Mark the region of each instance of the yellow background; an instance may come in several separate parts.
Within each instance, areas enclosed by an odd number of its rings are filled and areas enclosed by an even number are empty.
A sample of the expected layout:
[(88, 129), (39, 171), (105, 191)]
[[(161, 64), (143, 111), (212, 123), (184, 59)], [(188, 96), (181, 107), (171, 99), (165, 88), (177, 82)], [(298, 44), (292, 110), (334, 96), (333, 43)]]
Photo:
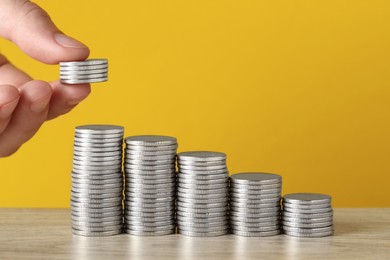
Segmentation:
[[(255, 171), (275, 172), (283, 176), (283, 193), (298, 192), (318, 192), (332, 194), (334, 207), (390, 207), (390, 1), (337, 0), (319, 1), (225, 1), (143, 1), (71, 0), (63, 1), (41, 0), (36, 2), (46, 9), (62, 30), (86, 43), (91, 49), (91, 57), (110, 59), (110, 78), (108, 83), (94, 84), (91, 96), (71, 113), (44, 125), (39, 133), (14, 156), (0, 160), (0, 207), (69, 207), (73, 128), (78, 125), (94, 123), (120, 124), (126, 127), (126, 135), (159, 134), (177, 136), (181, 150), (214, 150), (227, 152), (230, 172)], [(41, 64), (24, 55), (12, 44), (0, 40), (1, 52), (37, 79), (53, 80), (58, 78), (58, 67)]]

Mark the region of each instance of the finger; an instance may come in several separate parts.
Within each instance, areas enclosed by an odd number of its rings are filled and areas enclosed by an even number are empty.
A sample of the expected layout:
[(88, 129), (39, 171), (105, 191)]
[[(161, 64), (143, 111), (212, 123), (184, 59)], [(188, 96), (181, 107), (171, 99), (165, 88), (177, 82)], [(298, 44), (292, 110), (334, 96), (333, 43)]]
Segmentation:
[(30, 81), (22, 86), (20, 89), (20, 99), (18, 104), (7, 127), (0, 136), (0, 157), (8, 156), (16, 151), (20, 146), (34, 135), (46, 119), (50, 100), (52, 93), (52, 89), (50, 85), (43, 81)]
[(9, 85), (0, 85), (0, 134), (2, 133), (7, 126), (11, 118), (11, 116), (15, 109), (18, 103), (19, 99), (19, 92), (17, 88), (13, 86)]
[(51, 83), (53, 90), (53, 94), (50, 103), (50, 107), (49, 112), (47, 118), (48, 120), (52, 119), (69, 112), (79, 103), (87, 97), (90, 93), (91, 89), (90, 84), (68, 85), (61, 84), (58, 80), (55, 82)]
[(32, 80), (32, 78), (24, 72), (20, 70), (11, 64), (4, 56), (0, 55), (0, 85), (11, 85), (17, 87), (18, 87), (27, 82)]
[(47, 13), (37, 5), (27, 0), (0, 0), (0, 35), (12, 41), (16, 44), (26, 53), (30, 56), (42, 62), (50, 64), (55, 64), (61, 61), (84, 60), (89, 56), (89, 50), (87, 46), (76, 40), (65, 35), (56, 27)]

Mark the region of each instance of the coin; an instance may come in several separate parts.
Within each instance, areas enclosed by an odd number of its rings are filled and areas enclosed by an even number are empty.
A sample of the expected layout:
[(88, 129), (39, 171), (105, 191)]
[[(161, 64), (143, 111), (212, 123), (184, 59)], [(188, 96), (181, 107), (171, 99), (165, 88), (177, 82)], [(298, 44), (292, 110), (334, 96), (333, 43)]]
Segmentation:
[(195, 161), (217, 161), (226, 160), (226, 154), (220, 152), (200, 151), (195, 151), (191, 152), (182, 152), (178, 154), (178, 160)]
[(102, 232), (93, 232), (89, 231), (72, 229), (72, 232), (74, 235), (83, 236), (97, 237), (110, 236), (117, 235), (122, 233), (122, 229), (115, 230)]
[(249, 237), (263, 237), (279, 235), (280, 234), (280, 230), (279, 229), (271, 231), (255, 232), (249, 232), (237, 230), (232, 229), (231, 232), (235, 235)]
[(180, 230), (179, 228), (178, 232), (179, 234), (188, 236), (201, 237), (207, 237), (222, 236), (227, 234), (228, 232), (228, 230), (217, 231), (211, 232), (198, 232), (192, 231)]
[(175, 229), (170, 230), (154, 231), (144, 231), (134, 230), (128, 229), (126, 226), (125, 231), (125, 233), (136, 236), (161, 236), (173, 234), (175, 233)]
[(294, 194), (289, 194), (284, 196), (283, 199), (284, 202), (295, 204), (302, 204), (306, 205), (317, 204), (323, 204), (330, 205), (331, 201), (331, 197), (329, 195), (312, 193), (296, 193)]
[(269, 173), (248, 172), (244, 173), (240, 173), (234, 174), (230, 176), (232, 184), (233, 183), (235, 183), (243, 185), (248, 184), (256, 183), (261, 184), (277, 184), (281, 183), (281, 177), (280, 175)]

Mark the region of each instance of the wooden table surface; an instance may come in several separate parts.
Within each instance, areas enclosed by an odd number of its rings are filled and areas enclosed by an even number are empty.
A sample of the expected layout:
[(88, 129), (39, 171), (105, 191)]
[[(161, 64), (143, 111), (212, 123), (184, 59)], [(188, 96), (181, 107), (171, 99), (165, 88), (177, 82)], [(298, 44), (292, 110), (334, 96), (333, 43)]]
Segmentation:
[(0, 259), (162, 259), (283, 259), (390, 259), (390, 208), (383, 209), (335, 209), (334, 221), (335, 225), (335, 236), (320, 238), (297, 238), (284, 235), (262, 238), (249, 238), (230, 235), (211, 238), (198, 238), (175, 235), (156, 237), (138, 237), (125, 234), (111, 237), (97, 238), (78, 237), (71, 234), (69, 214), (69, 209), (0, 209)]

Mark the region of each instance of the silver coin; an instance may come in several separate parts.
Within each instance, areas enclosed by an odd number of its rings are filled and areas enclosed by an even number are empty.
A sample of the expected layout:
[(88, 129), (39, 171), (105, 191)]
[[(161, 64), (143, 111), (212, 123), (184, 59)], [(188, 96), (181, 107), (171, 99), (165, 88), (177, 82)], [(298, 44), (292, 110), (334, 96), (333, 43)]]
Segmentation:
[(122, 151), (122, 146), (118, 145), (120, 146), (102, 147), (104, 148), (99, 147), (95, 147), (81, 146), (74, 146), (74, 151), (87, 152), (107, 152)]
[(192, 194), (188, 193), (178, 192), (177, 195), (178, 198), (184, 198), (204, 200), (205, 199), (218, 199), (225, 198), (226, 200), (228, 199), (227, 195), (227, 191), (226, 193), (206, 194)]
[(290, 194), (286, 195), (283, 197), (283, 201), (288, 203), (295, 204), (303, 204), (307, 205), (316, 204), (324, 204), (328, 205), (331, 204), (331, 198), (329, 195), (312, 193), (293, 193), (295, 194)]
[(107, 170), (115, 171), (119, 171), (123, 168), (122, 167), (121, 165), (109, 165), (97, 166), (81, 165), (73, 164), (72, 168), (73, 170), (86, 171), (109, 171)]
[(94, 190), (105, 190), (103, 191), (114, 189), (119, 189), (123, 190), (123, 183), (103, 184), (95, 185), (97, 184), (88, 184), (84, 183), (82, 184), (73, 182), (72, 185), (72, 189), (77, 190), (89, 189)]
[(176, 200), (174, 196), (164, 197), (154, 198), (150, 198), (134, 197), (128, 196), (125, 198), (127, 202), (128, 201), (143, 203), (168, 203)]
[(71, 215), (71, 220), (74, 221), (84, 222), (93, 223), (101, 223), (115, 221), (122, 221), (122, 219), (123, 219), (121, 215), (106, 217), (98, 217), (100, 218), (92, 217), (80, 217)]
[(210, 170), (204, 171), (200, 171), (184, 169), (181, 169), (178, 171), (181, 176), (190, 178), (194, 176), (206, 175), (210, 176), (209, 179), (215, 179), (217, 175), (218, 176), (220, 177), (222, 176), (228, 178), (228, 170), (226, 169)]
[(100, 223), (98, 222), (93, 222), (78, 220), (72, 219), (71, 222), (72, 226), (77, 226), (94, 227), (100, 227), (109, 226), (122, 225), (122, 219), (117, 218), (119, 219), (117, 219), (110, 221), (104, 221)]
[(193, 187), (192, 189), (190, 188), (183, 188), (179, 186), (177, 190), (178, 193), (190, 194), (197, 195), (206, 195), (223, 194), (227, 196), (228, 192), (228, 188), (227, 187), (211, 189), (201, 189)]
[(208, 180), (201, 180), (186, 178), (179, 178), (178, 181), (178, 185), (185, 186), (193, 186), (191, 185), (201, 186), (206, 185), (204, 186), (221, 185), (228, 185), (228, 182), (226, 178), (222, 178), (213, 180), (214, 179)]
[(251, 209), (247, 208), (243, 208), (231, 207), (230, 211), (232, 211), (244, 213), (255, 214), (267, 212), (271, 212), (280, 213), (280, 209), (279, 207), (267, 208)]
[(280, 204), (278, 202), (274, 203), (262, 204), (264, 203), (244, 203), (230, 202), (230, 207), (233, 208), (239, 208), (256, 209), (262, 209), (278, 207), (280, 208)]
[(223, 170), (227, 171), (227, 167), (226, 165), (222, 165), (204, 166), (200, 166), (184, 165), (180, 165), (179, 163), (178, 169), (179, 167), (179, 171), (183, 172), (183, 170), (192, 171), (208, 171), (219, 170)]
[(212, 198), (214, 199), (209, 198), (203, 199), (194, 198), (190, 198), (180, 197), (178, 195), (178, 201), (193, 204), (207, 204), (222, 203), (228, 201), (228, 198), (223, 196), (224, 197), (216, 198)]
[(131, 221), (125, 222), (125, 225), (130, 227), (131, 228), (133, 226), (150, 227), (156, 227), (167, 226), (171, 226), (175, 225), (175, 223), (174, 219), (172, 219), (167, 221), (161, 222), (153, 222), (135, 221)]
[(101, 78), (85, 79), (60, 79), (61, 83), (66, 84), (78, 84), (91, 83), (104, 82), (108, 80), (108, 77), (99, 77)]
[(207, 166), (222, 165), (226, 165), (226, 159), (222, 160), (210, 161), (190, 161), (186, 160), (178, 159), (178, 164), (181, 165), (186, 166), (184, 165), (193, 166)]
[(103, 166), (111, 166), (115, 165), (115, 166), (123, 164), (121, 160), (103, 161), (89, 161), (73, 160), (73, 165), (88, 166), (92, 166), (96, 167)]
[(195, 218), (208, 218), (219, 217), (226, 216), (227, 218), (227, 211), (225, 212), (212, 212), (196, 213), (188, 212), (177, 210), (176, 214), (178, 215), (176, 216), (181, 216)]
[(130, 185), (140, 186), (145, 185), (150, 186), (169, 185), (175, 185), (176, 183), (176, 179), (174, 176), (170, 177), (170, 176), (165, 178), (157, 179), (151, 179), (137, 178), (133, 178), (134, 176), (128, 177), (130, 176), (126, 176), (126, 183)]
[(279, 175), (270, 173), (248, 172), (244, 172), (246, 173), (240, 173), (234, 174), (230, 176), (231, 183), (244, 184), (253, 184), (251, 183), (257, 184), (255, 183), (264, 184), (276, 184), (281, 183), (282, 179), (283, 178)]
[(280, 230), (276, 230), (263, 232), (248, 232), (236, 230), (231, 230), (232, 234), (240, 236), (251, 237), (265, 237), (279, 235), (281, 233)]
[(232, 228), (239, 226), (251, 228), (262, 227), (267, 227), (279, 225), (281, 224), (281, 221), (278, 219), (271, 221), (253, 222), (234, 221), (230, 221), (230, 224)]
[(219, 203), (201, 204), (193, 203), (189, 203), (178, 201), (177, 202), (177, 207), (185, 208), (202, 209), (209, 209), (216, 208), (227, 207), (228, 205), (228, 201), (223, 202)]
[(197, 232), (205, 233), (223, 231), (228, 230), (228, 225), (224, 225), (207, 227), (194, 227), (182, 225), (178, 225), (178, 229), (182, 231)]
[(151, 193), (163, 192), (167, 190), (171, 190), (176, 188), (176, 186), (175, 182), (164, 183), (156, 185), (151, 185), (139, 183), (136, 183), (126, 182), (126, 190), (127, 188), (132, 189), (134, 189), (133, 192), (136, 192), (136, 190), (145, 190), (145, 193), (148, 193), (148, 190), (151, 190)]
[(125, 193), (126, 193), (130, 196), (139, 197), (146, 195), (158, 195), (162, 196), (169, 195), (173, 194), (174, 195), (176, 191), (176, 188), (173, 184), (171, 187), (163, 188), (150, 189), (148, 188), (142, 188), (136, 187), (126, 186)]
[(102, 232), (107, 231), (118, 230), (123, 228), (123, 224), (116, 225), (110, 226), (102, 226), (98, 227), (92, 226), (77, 226), (73, 224), (72, 225), (72, 229), (77, 230), (86, 230), (92, 232)]
[(115, 216), (120, 217), (122, 216), (122, 210), (118, 211), (111, 211), (105, 212), (95, 213), (76, 211), (71, 211), (71, 215), (75, 217), (86, 218), (100, 218), (111, 217)]
[(178, 146), (177, 142), (176, 144), (168, 145), (151, 146), (135, 145), (131, 145), (127, 144), (126, 149), (137, 151), (167, 151), (165, 150), (174, 151), (172, 150), (176, 151), (178, 147)]
[(263, 204), (276, 203), (280, 202), (280, 198), (279, 197), (269, 198), (259, 198), (255, 200), (246, 198), (240, 198), (236, 196), (231, 196), (230, 199), (232, 202), (237, 203), (253, 203), (258, 202), (256, 203)]
[(122, 229), (115, 230), (102, 232), (98, 232), (84, 231), (76, 230), (72, 229), (72, 233), (75, 235), (81, 236), (96, 237), (110, 236), (117, 235), (122, 233)]
[(326, 222), (312, 223), (308, 224), (308, 223), (288, 222), (290, 221), (283, 220), (283, 226), (286, 226), (300, 228), (318, 228), (331, 226), (333, 225), (333, 221)]
[(75, 128), (75, 132), (77, 133), (84, 134), (98, 134), (96, 135), (103, 134), (116, 134), (120, 133), (123, 134), (124, 132), (124, 128), (123, 126), (113, 125), (106, 125), (108, 124), (100, 125), (94, 125), (90, 124), (92, 125), (84, 125), (78, 126)]
[(282, 188), (282, 184), (281, 183), (271, 184), (239, 184), (231, 182), (230, 181), (230, 185), (232, 189), (237, 189), (246, 190), (253, 191), (251, 190), (274, 189), (280, 189)]
[(61, 74), (60, 77), (61, 80), (83, 80), (99, 78), (107, 77), (108, 76), (108, 72), (104, 72), (106, 73), (90, 74), (72, 74), (74, 73), (66, 74)]
[(89, 138), (74, 136), (74, 144), (77, 146), (99, 145), (119, 145), (123, 145), (123, 141), (121, 137), (113, 138), (100, 138), (99, 136), (95, 137), (96, 136), (91, 134), (91, 137)]
[(203, 233), (201, 232), (188, 231), (182, 230), (179, 229), (178, 232), (179, 234), (187, 236), (200, 237), (207, 237), (222, 236), (228, 234), (228, 230), (219, 231)]
[(163, 217), (174, 216), (174, 212), (172, 211), (151, 212), (142, 212), (136, 211), (138, 212), (133, 211), (129, 211), (125, 210), (125, 216), (135, 217), (152, 218), (159, 217)]
[(285, 212), (289, 212), (299, 214), (313, 214), (322, 213), (331, 212), (332, 210), (332, 208), (330, 207), (323, 208), (307, 209), (294, 209), (286, 207), (283, 207), (283, 211)]
[(177, 222), (184, 222), (194, 224), (198, 224), (215, 223), (224, 223), (228, 219), (226, 216), (214, 217), (203, 218), (189, 217), (178, 215), (177, 217), (176, 215)]
[(308, 233), (304, 233), (288, 231), (284, 231), (283, 233), (290, 236), (299, 237), (305, 237), (309, 238), (320, 237), (324, 237), (333, 235), (334, 231), (333, 230), (331, 231), (324, 232)]
[(79, 61), (73, 61), (61, 62), (59, 63), (61, 67), (78, 66), (86, 66), (95, 65), (108, 64), (108, 60), (106, 59), (87, 59), (89, 60)]
[(161, 146), (168, 145), (166, 146), (178, 144), (177, 143), (177, 139), (175, 137), (156, 135), (138, 135), (140, 136), (135, 136), (127, 137), (125, 140), (126, 143), (130, 145), (143, 146)]
[(129, 158), (135, 156), (156, 156), (167, 155), (171, 155), (173, 159), (176, 154), (176, 150), (171, 150), (153, 151), (149, 151), (131, 150), (127, 149), (125, 150), (126, 158)]
[(135, 212), (150, 213), (161, 212), (165, 212), (169, 211), (174, 212), (175, 208), (173, 205), (171, 205), (161, 206), (157, 208), (145, 207), (133, 207), (129, 205), (126, 204), (125, 206), (125, 210), (129, 212)]
[(116, 205), (118, 206), (114, 206), (105, 208), (87, 208), (75, 207), (71, 207), (71, 211), (74, 212), (81, 212), (96, 213), (100, 213), (113, 212), (122, 210), (122, 205)]
[(99, 157), (118, 156), (122, 155), (122, 151), (120, 150), (121, 151), (107, 152), (96, 152), (78, 151), (74, 151), (73, 153), (76, 158), (76, 156), (80, 156)]
[(227, 214), (228, 210), (228, 207), (226, 206), (222, 207), (214, 208), (202, 208), (184, 207), (178, 207), (177, 210), (178, 212), (191, 213), (207, 214), (208, 213), (219, 213), (223, 212), (223, 213)]
[(281, 196), (281, 189), (278, 188), (274, 189), (268, 189), (250, 190), (238, 189), (230, 188), (231, 193), (245, 194), (250, 195), (263, 195), (272, 194), (276, 194), (279, 196)]
[(134, 216), (126, 215), (126, 211), (124, 216), (125, 222), (149, 222), (156, 223), (161, 222), (170, 221), (174, 219), (174, 215), (163, 216), (159, 216), (155, 217), (155, 216), (150, 217), (138, 216)]
[(310, 224), (320, 223), (329, 222), (333, 222), (333, 217), (315, 218), (300, 218), (288, 217), (284, 216), (283, 219), (283, 221), (291, 222), (293, 223)]
[(182, 190), (184, 192), (190, 190), (198, 190), (198, 191), (202, 190), (206, 192), (211, 192), (226, 191), (230, 190), (228, 189), (228, 185), (227, 183), (213, 184), (209, 185), (203, 184), (188, 184), (178, 183), (178, 188)]
[(150, 232), (134, 230), (129, 229), (125, 228), (125, 233), (128, 234), (136, 236), (161, 236), (173, 234), (175, 233), (175, 229), (170, 230), (156, 231)]
[(219, 152), (203, 151), (194, 151), (190, 152), (182, 152), (178, 154), (178, 158), (179, 160), (188, 161), (217, 161), (226, 160), (226, 154), (224, 153)]
[(170, 165), (175, 164), (175, 159), (161, 160), (145, 160), (133, 159), (125, 158), (125, 163), (135, 165), (147, 165), (151, 166), (162, 165)]
[(92, 142), (88, 142), (88, 140), (84, 142), (74, 142), (74, 147), (86, 147), (97, 148), (101, 148), (114, 147), (121, 146), (122, 144), (120, 141), (116, 142), (110, 142), (100, 143)]
[(279, 198), (280, 200), (281, 196), (280, 193), (270, 193), (253, 195), (249, 194), (232, 192), (231, 190), (230, 195), (230, 197), (236, 199), (246, 199), (253, 200), (262, 199), (266, 199)]
[(120, 155), (116, 155), (118, 156), (104, 157), (91, 157), (75, 156), (73, 159), (73, 161), (77, 161), (84, 162), (88, 161), (89, 162), (106, 162), (111, 161), (122, 160), (122, 156)]
[(77, 203), (87, 203), (98, 204), (102, 203), (104, 204), (108, 203), (112, 203), (120, 201), (122, 201), (122, 197), (120, 196), (116, 196), (116, 197), (104, 199), (96, 199), (84, 198), (80, 198), (72, 197), (71, 200)]
[(80, 199), (86, 198), (91, 199), (104, 199), (121, 197), (121, 193), (118, 192), (114, 193), (95, 194), (88, 194), (71, 191), (71, 196), (72, 200), (74, 198), (75, 200)]
[(139, 192), (133, 192), (130, 190), (125, 190), (125, 194), (126, 198), (131, 197), (135, 197), (147, 199), (151, 199), (166, 198), (174, 198), (175, 196), (175, 191), (168, 191), (156, 193), (145, 193), (139, 194)]
[(108, 68), (108, 64), (102, 64), (100, 65), (95, 65), (77, 66), (64, 66), (60, 67), (60, 74), (62, 73), (75, 72), (80, 71), (84, 71), (88, 72), (92, 70), (107, 70)]
[(281, 221), (281, 219), (280, 215), (276, 214), (270, 214), (270, 216), (262, 216), (254, 218), (249, 218), (245, 216), (237, 216), (229, 215), (229, 218), (231, 222), (236, 222), (241, 223), (239, 222), (248, 223), (259, 223), (270, 222)]
[(102, 208), (113, 207), (122, 206), (122, 201), (118, 199), (117, 201), (105, 203), (101, 202), (102, 203), (96, 203), (80, 202), (73, 200), (71, 200), (70, 204), (72, 208), (81, 208), (79, 209), (88, 208)]
[(128, 154), (126, 158), (128, 160), (142, 160), (146, 161), (163, 160), (175, 160), (176, 156), (176, 154), (158, 155), (154, 155), (148, 156), (140, 154)]
[(126, 173), (130, 174), (146, 176), (154, 177), (156, 175), (161, 175), (163, 176), (164, 174), (168, 176), (172, 176), (172, 174), (175, 174), (175, 171), (171, 169), (152, 170), (148, 170), (130, 169), (126, 169)]
[(266, 217), (279, 216), (279, 213), (277, 212), (264, 212), (252, 214), (243, 212), (230, 211), (229, 214), (230, 217), (234, 219), (234, 217), (239, 217), (242, 219), (247, 218), (245, 219), (252, 218), (252, 219)]
[(331, 232), (334, 230), (333, 226), (330, 226), (318, 228), (303, 228), (291, 227), (283, 225), (283, 230), (285, 231), (299, 233), (311, 234), (312, 233), (320, 233)]
[(126, 228), (128, 229), (142, 231), (152, 232), (156, 231), (167, 230), (171, 230), (175, 228), (176, 226), (173, 224), (168, 225), (164, 226), (157, 226), (153, 227), (143, 226), (139, 226), (137, 225), (133, 226), (126, 224)]
[(211, 222), (199, 223), (195, 223), (190, 221), (186, 221), (178, 220), (177, 222), (178, 226), (194, 228), (207, 228), (214, 227), (227, 226), (229, 222), (226, 220), (221, 221), (217, 222)]
[(272, 226), (268, 226), (262, 227), (263, 226), (257, 227), (253, 227), (235, 226), (231, 226), (231, 229), (238, 230), (238, 231), (251, 232), (265, 232), (269, 231), (280, 230), (280, 228), (279, 224), (277, 224)]
[(78, 70), (60, 70), (60, 74), (64, 76), (71, 75), (77, 75), (94, 74), (98, 74), (107, 73), (108, 69), (108, 67), (104, 68), (98, 69)]
[(312, 205), (298, 204), (288, 203), (284, 201), (283, 202), (283, 206), (287, 208), (301, 210), (301, 209), (306, 210), (313, 209), (317, 209), (331, 207), (331, 204), (310, 204)]
[(72, 184), (81, 185), (104, 185), (119, 184), (123, 185), (123, 178), (113, 178), (98, 180), (93, 180), (82, 178), (72, 177)]
[(81, 131), (81, 132), (76, 129), (74, 135), (74, 137), (86, 139), (86, 141), (90, 140), (91, 139), (109, 139), (121, 141), (123, 144), (123, 138), (124, 134), (123, 131), (120, 130), (116, 132), (112, 132), (113, 129), (109, 129), (111, 132), (94, 132), (90, 131), (90, 132)]
[(174, 171), (175, 169), (175, 165), (174, 163), (166, 165), (165, 164), (159, 165), (148, 165), (132, 164), (124, 163), (125, 169), (134, 170), (144, 170), (148, 171), (161, 170), (165, 170), (165, 169)]
[(101, 172), (97, 171), (93, 172), (83, 171), (73, 171), (72, 169), (72, 178), (82, 179), (87, 180), (100, 180), (117, 179), (121, 179), (124, 177), (123, 176), (122, 172), (118, 171), (105, 171)]
[(168, 203), (143, 203), (128, 201), (125, 202), (126, 208), (139, 208), (144, 209), (150, 208), (154, 209), (168, 207), (168, 206), (173, 208), (174, 206), (175, 208), (175, 204), (174, 202)]

